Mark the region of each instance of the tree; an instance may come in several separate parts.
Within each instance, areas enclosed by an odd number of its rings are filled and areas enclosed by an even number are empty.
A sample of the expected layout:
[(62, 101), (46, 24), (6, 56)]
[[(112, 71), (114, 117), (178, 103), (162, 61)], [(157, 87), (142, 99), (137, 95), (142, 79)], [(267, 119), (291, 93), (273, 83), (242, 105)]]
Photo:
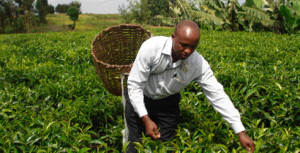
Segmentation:
[(6, 27), (5, 21), (9, 18), (11, 17), (11, 12), (8, 10), (10, 10), (9, 7), (10, 9), (9, 5), (10, 6), (8, 2), (7, 1), (3, 1), (1, 0), (0, 3), (0, 33), (4, 33), (5, 25)]
[(0, 0), (0, 33), (21, 33), (25, 32), (29, 33), (30, 31), (30, 27), (34, 26), (32, 25), (37, 25), (38, 21), (37, 16), (36, 18), (35, 13), (34, 4), (35, 0)]
[(263, 3), (263, 1), (261, 0), (246, 0), (245, 4), (241, 7), (246, 11), (243, 12), (245, 16), (244, 17), (248, 20), (249, 24), (249, 32), (252, 32), (253, 30), (253, 25), (259, 23), (257, 24), (262, 24), (264, 22), (270, 21), (271, 23), (269, 15), (262, 9)]
[(163, 24), (160, 18), (158, 17), (169, 17), (170, 15), (170, 3), (173, 3), (168, 1), (170, 0), (148, 0), (148, 8), (150, 11), (150, 17), (148, 21), (147, 22), (152, 25), (159, 25)]
[(8, 19), (8, 15), (6, 13), (6, 7), (5, 6), (7, 5), (5, 1), (0, 1), (0, 33), (3, 33), (4, 31), (5, 25), (5, 21), (7, 17)]
[(123, 19), (124, 19), (125, 23), (129, 24), (130, 22), (134, 20), (132, 13), (131, 14), (130, 10), (127, 9), (123, 3), (122, 5), (118, 7), (118, 10)]
[(153, 17), (157, 15), (160, 15), (167, 16), (167, 15), (169, 11), (169, 0), (151, 0), (150, 2), (150, 0), (147, 2), (148, 4), (149, 11), (150, 9), (151, 11), (150, 15)]
[(292, 0), (286, 1), (283, 0), (279, 1), (270, 0), (266, 0), (265, 2), (264, 0), (264, 7), (269, 15), (273, 22), (270, 26), (277, 33), (297, 33), (297, 32), (300, 28), (300, 1), (296, 0)]
[(210, 29), (218, 29), (216, 28), (228, 29), (232, 31), (237, 31), (241, 29), (246, 29), (251, 32), (255, 30), (270, 30), (270, 28), (276, 29), (274, 31), (282, 33), (284, 32), (293, 33), (297, 33), (300, 28), (300, 0), (247, 0), (243, 6), (240, 6), (237, 0), (172, 0), (167, 3), (167, 0), (128, 0), (130, 5), (126, 8), (123, 6), (118, 8), (120, 13), (127, 23), (129, 23), (134, 20), (141, 24), (146, 22), (155, 25), (174, 25), (181, 20), (192, 20), (198, 23), (202, 27), (206, 27)]
[[(15, 16), (13, 16), (14, 19), (15, 20), (10, 22), (14, 25), (14, 32), (21, 33), (27, 31), (28, 34), (30, 30), (30, 27), (33, 23), (33, 6), (34, 0), (15, 0), (15, 3), (12, 2), (12, 0), (10, 2), (12, 6), (16, 3), (15, 8)], [(10, 7), (12, 8), (14, 7)]]
[(24, 0), (23, 3), (24, 1), (23, 11), (24, 9), (25, 24), (27, 32), (28, 34), (30, 30), (30, 28), (31, 24), (32, 26), (32, 20), (31, 22), (32, 18), (32, 13), (34, 0)]
[[(153, 17), (152, 15), (150, 16), (155, 19), (153, 20), (158, 22), (156, 23), (159, 23), (159, 25), (175, 26), (179, 21), (184, 20), (191, 20), (191, 10), (192, 10), (191, 6), (187, 1), (183, 0), (173, 0), (169, 1), (169, 5), (168, 5), (164, 2), (157, 3), (158, 5), (161, 3), (164, 5), (164, 10), (162, 13), (158, 13)], [(152, 6), (155, 7), (159, 7), (157, 6)], [(166, 8), (167, 7), (169, 8)]]
[(241, 22), (240, 14), (240, 10), (241, 10), (239, 3), (238, 4), (237, 0), (229, 0), (226, 8), (227, 14), (227, 22), (229, 26), (232, 31), (238, 31), (239, 29), (239, 25), (244, 23)]
[(38, 12), (38, 15), (40, 22), (45, 23), (47, 23), (46, 19), (47, 11), (48, 4), (48, 0), (37, 0), (36, 3), (36, 8)]
[(124, 20), (130, 21), (134, 20), (138, 23), (141, 24), (145, 23), (149, 20), (151, 11), (148, 8), (148, 1), (146, 0), (139, 0), (141, 1), (135, 0), (129, 0), (129, 4), (127, 8), (124, 7), (124, 4), (121, 8), (119, 5), (119, 11), (121, 15), (125, 18), (127, 18)]
[(78, 1), (72, 1), (69, 5), (69, 7), (73, 7), (71, 6), (78, 8), (79, 12), (81, 13), (80, 9), (81, 7), (81, 3)]
[(47, 9), (47, 13), (52, 14), (56, 13), (55, 12), (55, 9), (53, 5), (48, 5), (46, 9)]
[(80, 9), (81, 5), (82, 4), (78, 1), (73, 1), (69, 4), (58, 4), (55, 9), (55, 12), (60, 13), (67, 13), (68, 9), (71, 7), (76, 7), (79, 11), (81, 13)]
[(191, 16), (192, 16), (191, 14), (192, 8), (190, 4), (185, 0), (176, 0), (175, 3), (176, 4), (170, 5), (175, 8), (172, 9), (173, 11), (176, 15), (177, 16), (179, 16), (181, 20), (191, 20)]
[(75, 29), (76, 21), (77, 21), (79, 17), (79, 13), (80, 13), (78, 8), (73, 6), (72, 6), (68, 8), (67, 13), (67, 14), (73, 22), (72, 29), (74, 30)]
[(225, 1), (219, 0), (190, 0), (189, 2), (185, 0), (177, 0), (176, 2), (179, 4), (180, 8), (188, 18), (188, 19), (196, 21), (202, 27), (206, 27), (211, 29), (215, 29), (217, 27), (222, 27), (222, 29), (228, 28), (233, 31), (239, 30), (238, 29), (240, 21), (239, 13), (240, 7), (237, 1), (235, 0), (228, 0), (226, 5)]
[(69, 5), (65, 4), (58, 4), (55, 9), (56, 12), (59, 13), (66, 13), (69, 7)]
[[(298, 1), (291, 1), (286, 4), (288, 5), (281, 5), (280, 8), (280, 14), (283, 18), (283, 24), (286, 31), (291, 34), (292, 33), (297, 33), (298, 30), (300, 30), (300, 2)], [(293, 2), (295, 3), (290, 3)]]
[(136, 8), (134, 10), (134, 15), (138, 22), (138, 23), (143, 24), (144, 22), (148, 22), (146, 21), (150, 18), (150, 14), (151, 12), (148, 7), (148, 3), (147, 0), (140, 0), (140, 3), (136, 3), (138, 4)]

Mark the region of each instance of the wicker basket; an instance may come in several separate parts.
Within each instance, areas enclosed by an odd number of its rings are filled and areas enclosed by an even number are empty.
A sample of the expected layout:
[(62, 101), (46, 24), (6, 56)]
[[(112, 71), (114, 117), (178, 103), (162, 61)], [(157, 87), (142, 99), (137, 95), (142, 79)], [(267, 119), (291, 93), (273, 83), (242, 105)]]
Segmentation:
[(151, 32), (142, 28), (143, 27), (136, 25), (132, 25), (124, 24), (122, 25), (110, 27), (104, 30), (97, 35), (93, 40), (91, 47), (93, 59), (97, 70), (98, 75), (100, 78), (105, 88), (111, 93), (120, 97), (122, 92), (121, 89), (121, 80), (120, 75), (123, 73), (129, 73), (133, 62), (140, 47), (142, 43), (146, 40), (151, 37)]

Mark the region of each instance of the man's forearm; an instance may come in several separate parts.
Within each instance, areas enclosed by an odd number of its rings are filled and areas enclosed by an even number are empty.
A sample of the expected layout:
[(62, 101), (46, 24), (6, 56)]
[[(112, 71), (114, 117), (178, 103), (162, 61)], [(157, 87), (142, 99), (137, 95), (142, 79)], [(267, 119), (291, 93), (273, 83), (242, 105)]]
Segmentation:
[(145, 125), (152, 120), (150, 118), (148, 115), (145, 115), (141, 117), (142, 120)]
[(141, 117), (148, 114), (148, 113), (145, 106), (144, 101), (144, 97), (143, 92), (141, 88), (137, 88), (131, 87), (131, 86), (128, 81), (128, 95), (130, 99), (132, 105), (134, 109), (139, 116), (140, 117)]

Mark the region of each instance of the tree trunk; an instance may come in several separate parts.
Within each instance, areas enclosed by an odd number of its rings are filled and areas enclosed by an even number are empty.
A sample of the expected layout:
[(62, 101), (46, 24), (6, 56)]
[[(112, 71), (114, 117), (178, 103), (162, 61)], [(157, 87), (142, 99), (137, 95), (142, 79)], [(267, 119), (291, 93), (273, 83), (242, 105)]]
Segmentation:
[(249, 27), (249, 32), (253, 32), (252, 26), (253, 24), (254, 23), (250, 22)]
[(73, 23), (72, 30), (75, 31), (76, 21), (74, 19)]

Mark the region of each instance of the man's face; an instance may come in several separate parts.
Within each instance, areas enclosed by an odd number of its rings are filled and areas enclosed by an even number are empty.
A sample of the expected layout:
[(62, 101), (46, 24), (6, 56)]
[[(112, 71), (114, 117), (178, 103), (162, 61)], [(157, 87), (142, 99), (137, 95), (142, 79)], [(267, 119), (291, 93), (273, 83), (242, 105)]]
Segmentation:
[(178, 34), (173, 33), (175, 34), (172, 34), (172, 38), (173, 42), (172, 47), (172, 53), (173, 61), (177, 61), (179, 59), (184, 60), (188, 58), (195, 50), (198, 44), (199, 40), (199, 35), (195, 34), (188, 35), (188, 36), (184, 34), (176, 33)]

